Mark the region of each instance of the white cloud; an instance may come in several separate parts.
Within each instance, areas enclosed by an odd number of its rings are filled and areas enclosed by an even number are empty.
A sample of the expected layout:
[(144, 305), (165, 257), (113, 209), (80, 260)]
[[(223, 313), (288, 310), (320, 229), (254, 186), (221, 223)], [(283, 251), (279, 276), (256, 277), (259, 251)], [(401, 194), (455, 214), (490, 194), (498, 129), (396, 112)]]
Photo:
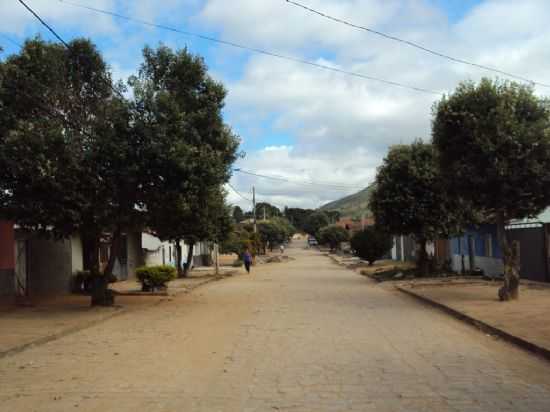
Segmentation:
[[(93, 15), (88, 11), (70, 6), (57, 1), (47, 0), (34, 0), (28, 4), (36, 12), (46, 21), (56, 26), (62, 25), (65, 28), (80, 28), (84, 30), (89, 34), (108, 34), (116, 31), (116, 25), (113, 24), (111, 17), (104, 15)], [(2, 31), (19, 35), (24, 35), (30, 28), (34, 31), (39, 28), (41, 33), (43, 31), (42, 27), (38, 21), (19, 2), (4, 0), (0, 2), (0, 16), (2, 16)], [(94, 7), (108, 9), (114, 9), (115, 0), (96, 0), (93, 5)]]
[[(389, 145), (430, 137), (431, 106), (439, 97), (368, 81), (266, 56), (254, 55), (248, 59), (242, 77), (228, 83), (229, 95), (228, 105), (237, 120), (253, 130), (251, 112), (275, 114), (274, 127), (295, 137), (291, 150), (265, 150), (249, 154), (242, 167), (273, 175), (284, 175), (294, 180), (328, 180), (338, 183), (369, 184)], [(335, 23), (288, 5), (282, 0), (236, 0), (229, 9), (223, 0), (208, 0), (200, 15), (200, 21), (217, 29), (226, 38), (351, 71), (442, 92), (452, 91), (461, 79), (479, 80), (481, 76), (498, 77), (494, 73), (442, 59), (410, 47)], [(546, 46), (550, 33), (550, 4), (545, 0), (522, 1), (492, 0), (483, 2), (455, 24), (450, 24), (443, 12), (427, 1), (401, 1), (309, 0), (304, 3), (333, 15), (414, 41), (438, 51), (549, 83), (550, 49)], [(254, 179), (237, 176), (233, 182), (243, 189), (255, 182), (267, 198), (285, 200), (293, 205), (316, 208), (320, 203), (338, 198), (343, 194)]]

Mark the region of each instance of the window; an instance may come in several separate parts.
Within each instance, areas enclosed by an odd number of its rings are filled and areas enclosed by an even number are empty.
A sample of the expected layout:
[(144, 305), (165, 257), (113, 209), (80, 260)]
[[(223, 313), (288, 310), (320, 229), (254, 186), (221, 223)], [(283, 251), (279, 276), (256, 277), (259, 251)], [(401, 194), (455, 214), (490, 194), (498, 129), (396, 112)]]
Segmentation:
[(491, 234), (487, 234), (485, 237), (485, 256), (489, 257), (493, 257), (493, 249), (492, 236)]

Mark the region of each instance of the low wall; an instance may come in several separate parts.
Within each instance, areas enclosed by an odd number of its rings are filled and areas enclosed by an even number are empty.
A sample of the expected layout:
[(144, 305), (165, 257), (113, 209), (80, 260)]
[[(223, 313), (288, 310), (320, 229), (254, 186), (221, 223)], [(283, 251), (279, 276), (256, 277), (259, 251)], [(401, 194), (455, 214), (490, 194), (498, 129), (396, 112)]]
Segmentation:
[(15, 294), (14, 273), (13, 269), (0, 269), (0, 296), (12, 296)]

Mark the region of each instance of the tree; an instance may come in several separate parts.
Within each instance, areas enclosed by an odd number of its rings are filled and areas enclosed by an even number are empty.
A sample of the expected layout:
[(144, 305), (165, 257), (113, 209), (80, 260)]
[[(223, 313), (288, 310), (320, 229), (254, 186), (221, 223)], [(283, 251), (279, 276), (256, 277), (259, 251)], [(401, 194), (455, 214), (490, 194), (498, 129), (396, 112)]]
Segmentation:
[(307, 218), (315, 211), (311, 209), (291, 208), (285, 208), (284, 215), (287, 219), (297, 230), (305, 232), (305, 224)]
[(381, 258), (391, 250), (393, 243), (391, 235), (385, 231), (380, 229), (377, 225), (366, 227), (364, 230), (357, 232), (353, 235), (350, 242), (351, 244), (351, 248), (355, 251), (356, 255), (365, 260), (371, 265), (377, 260)]
[[(167, 47), (161, 46), (156, 49), (146, 47), (143, 51), (144, 61), (137, 76), (133, 77), (130, 82), (135, 96), (134, 109), (134, 130), (143, 140), (143, 151), (148, 155), (149, 165), (147, 175), (151, 181), (145, 188), (150, 227), (160, 238), (176, 241), (179, 276), (186, 276), (190, 267), (194, 246), (198, 241), (209, 240), (218, 241), (229, 233), (228, 225), (230, 214), (225, 205), (220, 186), (229, 180), (232, 164), (236, 159), (239, 140), (223, 122), (222, 110), (226, 93), (224, 87), (209, 76), (203, 59), (190, 53), (186, 49), (174, 51)], [(185, 270), (181, 270), (181, 240), (190, 245)]]
[[(10, 56), (2, 65), (0, 87), (0, 216), (16, 221), (19, 226), (49, 237), (65, 238), (79, 232), (83, 242), (85, 268), (90, 270), (95, 279), (91, 304), (112, 304), (112, 296), (107, 290), (107, 283), (120, 247), (121, 233), (135, 225), (143, 210), (141, 192), (144, 183), (140, 180), (141, 172), (146, 169), (139, 154), (140, 144), (138, 137), (130, 131), (130, 112), (127, 102), (121, 96), (122, 87), (112, 85), (110, 72), (95, 46), (88, 40), (78, 39), (70, 42), (68, 50), (62, 45), (35, 39), (26, 41), (20, 53)], [(100, 274), (99, 261), (100, 238), (107, 232), (112, 234), (112, 253), (104, 273)]]
[(262, 247), (262, 243), (259, 234), (253, 232), (253, 226), (240, 224), (234, 227), (227, 238), (221, 244), (220, 249), (222, 253), (235, 253), (241, 258), (246, 249), (249, 249), (253, 255), (257, 255)]
[(235, 223), (239, 223), (241, 222), (245, 219), (243, 210), (239, 206), (235, 206), (233, 209), (232, 215), (235, 222)]
[(277, 207), (265, 202), (259, 202), (256, 206), (256, 215), (258, 219), (262, 219), (264, 218), (269, 219), (273, 217), (278, 217), (283, 216), (281, 212)]
[(317, 236), (320, 229), (324, 227), (329, 225), (329, 219), (326, 213), (317, 211), (309, 215), (306, 219), (303, 226), (304, 231), (308, 234), (312, 236)]
[(456, 233), (460, 230), (466, 211), (449, 195), (439, 169), (438, 155), (433, 145), (424, 143), (420, 140), (410, 145), (400, 145), (391, 147), (382, 165), (378, 170), (375, 189), (371, 195), (370, 204), (377, 225), (392, 234), (414, 235), (418, 245), (417, 265), (422, 274), (426, 274), (428, 270), (428, 259), (426, 249), (427, 242)]
[(318, 242), (324, 245), (328, 245), (332, 251), (339, 249), (340, 244), (349, 240), (349, 234), (344, 228), (334, 225), (323, 228), (319, 230), (318, 237)]
[(537, 97), (531, 87), (508, 82), (492, 81), (484, 79), (478, 84), (467, 82), (460, 84), (453, 94), (445, 97), (433, 107), (433, 142), (441, 154), (441, 165), (450, 189), (466, 200), (487, 219), (494, 221), (497, 225), (498, 239), (503, 253), (505, 284), (499, 295), (504, 300), (518, 297), (519, 277), (517, 257), (506, 239), (505, 226), (508, 220), (535, 216), (550, 204), (550, 121), (548, 101)]
[(339, 211), (333, 210), (331, 211), (327, 211), (325, 212), (328, 218), (329, 218), (329, 222), (332, 224), (337, 223), (341, 216), (341, 212)]

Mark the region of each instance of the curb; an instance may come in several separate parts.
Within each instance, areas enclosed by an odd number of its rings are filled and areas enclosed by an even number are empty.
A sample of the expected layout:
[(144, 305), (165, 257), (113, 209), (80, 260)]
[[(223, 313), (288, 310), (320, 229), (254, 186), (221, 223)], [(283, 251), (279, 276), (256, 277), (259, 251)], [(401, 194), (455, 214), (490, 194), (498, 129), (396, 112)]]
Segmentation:
[[(5, 351), (0, 351), (0, 360), (5, 358), (22, 352), (33, 347), (37, 347), (92, 327), (121, 315), (149, 308), (157, 305), (164, 301), (166, 297), (173, 297), (182, 294), (186, 294), (207, 284), (235, 276), (236, 275), (227, 275), (229, 276), (213, 277), (204, 282), (187, 289), (183, 290), (167, 295), (149, 295), (147, 296), (160, 298), (151, 303), (145, 307), (130, 309), (129, 308), (115, 305), (116, 310), (112, 313), (101, 318), (88, 321), (83, 324), (72, 327), (57, 333), (39, 338), (35, 340), (9, 349)], [(134, 296), (132, 295), (117, 295), (120, 296)], [(148, 295), (140, 295), (144, 296)]]
[(535, 354), (544, 358), (548, 361), (550, 361), (550, 350), (535, 344), (524, 339), (511, 334), (503, 330), (481, 321), (443, 304), (430, 299), (401, 286), (395, 284), (395, 288), (401, 292), (410, 296), (426, 304), (439, 309), (457, 319), (465, 322), (477, 328), (483, 332), (497, 336), (510, 343), (515, 345), (524, 350)]

